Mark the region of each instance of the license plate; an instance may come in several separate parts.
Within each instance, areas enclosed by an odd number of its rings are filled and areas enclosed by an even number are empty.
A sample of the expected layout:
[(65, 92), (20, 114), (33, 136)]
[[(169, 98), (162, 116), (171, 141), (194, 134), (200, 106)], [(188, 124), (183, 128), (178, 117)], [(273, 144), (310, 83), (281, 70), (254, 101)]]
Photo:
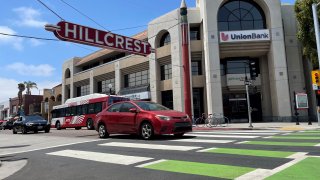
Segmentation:
[(43, 128), (43, 126), (39, 126), (36, 128), (41, 129)]

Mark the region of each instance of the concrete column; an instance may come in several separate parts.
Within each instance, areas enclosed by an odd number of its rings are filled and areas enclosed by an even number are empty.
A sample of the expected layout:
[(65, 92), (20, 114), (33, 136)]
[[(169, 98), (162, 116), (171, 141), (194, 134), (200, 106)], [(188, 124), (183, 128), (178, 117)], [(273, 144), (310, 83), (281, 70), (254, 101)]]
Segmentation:
[(120, 62), (118, 61), (114, 63), (115, 67), (115, 85), (114, 90), (115, 88), (115, 93), (118, 94), (118, 93), (121, 89), (121, 85), (122, 81), (120, 80), (122, 80), (121, 75), (120, 66)]
[(94, 89), (95, 84), (93, 74), (93, 70), (91, 70), (90, 73), (89, 84), (90, 90), (90, 94), (93, 94), (94, 92), (95, 87)]
[(270, 96), (271, 98), (270, 90), (269, 75), (268, 60), (266, 56), (264, 56), (259, 59), (260, 65), (261, 86), (261, 97), (262, 115), (264, 117), (271, 117), (272, 115), (272, 106)]
[(183, 70), (182, 57), (181, 52), (182, 54), (181, 41), (181, 33), (180, 28), (181, 27), (177, 26), (174, 28), (169, 30), (172, 30), (170, 31), (169, 31), (171, 38), (177, 40), (173, 42), (171, 42), (171, 52), (172, 72), (172, 78), (173, 98), (173, 102), (174, 110), (183, 111), (184, 111), (184, 98), (183, 93), (184, 95), (183, 88), (184, 90), (183, 83)]
[(213, 1), (207, 0), (200, 0), (200, 3), (199, 3), (201, 11), (201, 15), (203, 19), (203, 27), (204, 33), (203, 31), (204, 54), (206, 77), (207, 99), (208, 113), (212, 113), (214, 112), (219, 113), (223, 113), (223, 106), (222, 91), (221, 80), (220, 63), (219, 40), (218, 38), (217, 15), (218, 10), (222, 1), (222, 0)]
[(272, 106), (273, 116), (283, 117), (287, 117), (292, 115), (291, 109), (290, 94), (288, 80), (287, 64), (284, 45), (283, 34), (282, 28), (276, 28), (271, 30), (272, 36), (272, 41), (269, 54), (268, 55), (270, 82)]
[(151, 100), (158, 103), (161, 103), (161, 97), (159, 88), (160, 76), (160, 67), (157, 61), (156, 53), (153, 53), (149, 55), (149, 68), (150, 86), (151, 96)]

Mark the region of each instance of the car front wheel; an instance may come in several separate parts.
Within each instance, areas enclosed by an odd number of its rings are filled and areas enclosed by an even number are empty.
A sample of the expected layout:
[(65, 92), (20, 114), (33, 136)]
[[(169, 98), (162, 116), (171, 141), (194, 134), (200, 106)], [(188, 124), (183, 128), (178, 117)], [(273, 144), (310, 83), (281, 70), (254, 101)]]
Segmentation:
[(98, 131), (100, 139), (101, 138), (107, 138), (109, 135), (107, 131), (106, 126), (104, 124), (100, 124), (98, 127)]
[(146, 122), (142, 124), (141, 129), (141, 134), (140, 132), (142, 139), (147, 140), (152, 139), (152, 138), (154, 134), (153, 126), (148, 122)]
[(27, 134), (27, 130), (26, 127), (22, 127), (22, 131), (21, 129), (22, 134)]

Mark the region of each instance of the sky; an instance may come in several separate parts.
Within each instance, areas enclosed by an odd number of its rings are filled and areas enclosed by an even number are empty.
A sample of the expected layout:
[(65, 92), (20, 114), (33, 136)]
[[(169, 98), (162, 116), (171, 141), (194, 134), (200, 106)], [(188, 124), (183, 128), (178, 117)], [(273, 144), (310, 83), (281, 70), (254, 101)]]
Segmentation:
[[(179, 7), (182, 0), (80, 0), (40, 0), (47, 6), (54, 11), (57, 15), (53, 13), (44, 6), (37, 0), (2, 0), (0, 10), (0, 33), (29, 36), (52, 39), (56, 39), (52, 32), (49, 32), (44, 29), (44, 24), (56, 24), (61, 20), (58, 16), (67, 21), (99, 29), (105, 29), (120, 35), (131, 36), (140, 32), (146, 29), (148, 23), (154, 19)], [(33, 89), (32, 94), (37, 95), (43, 95), (43, 89), (50, 89), (62, 82), (62, 65), (65, 61), (74, 57), (83, 57), (100, 49), (90, 46), (82, 45), (69, 42), (40, 40), (5, 36), (0, 34), (0, 102), (7, 101), (11, 98), (16, 97), (18, 92), (17, 84), (26, 81), (31, 81), (37, 83), (38, 89)], [(195, 0), (186, 0), (187, 7), (195, 7)], [(282, 0), (283, 3), (289, 3), (293, 4), (295, 0)], [(72, 7), (76, 8), (80, 13), (73, 9)]]

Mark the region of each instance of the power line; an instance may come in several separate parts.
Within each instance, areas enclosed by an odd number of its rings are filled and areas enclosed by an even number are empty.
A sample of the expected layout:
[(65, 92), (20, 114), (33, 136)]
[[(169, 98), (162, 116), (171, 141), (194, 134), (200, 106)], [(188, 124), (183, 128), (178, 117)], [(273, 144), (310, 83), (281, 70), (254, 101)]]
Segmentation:
[(40, 0), (37, 0), (37, 1), (47, 8), (49, 10), (63, 21), (66, 21), (54, 11), (51, 9), (45, 4)]
[(76, 11), (80, 14), (84, 16), (89, 19), (97, 25), (101, 27), (109, 32), (111, 31), (108, 30), (103, 26), (88, 16), (80, 11), (80, 10), (77, 9), (63, 0), (59, 0), (64, 3)]
[(11, 34), (3, 33), (0, 32), (1, 35), (9, 36), (23, 38), (34, 39), (41, 40), (56, 41), (60, 41), (57, 39), (44, 38), (31, 36), (19, 35)]
[(168, 22), (175, 21), (178, 19), (173, 19), (171, 20), (165, 21), (157, 23), (144, 25), (135, 26), (131, 27), (124, 28), (111, 30), (112, 31), (118, 31), (132, 29), (143, 27), (147, 27), (149, 25), (149, 26), (156, 25)]

